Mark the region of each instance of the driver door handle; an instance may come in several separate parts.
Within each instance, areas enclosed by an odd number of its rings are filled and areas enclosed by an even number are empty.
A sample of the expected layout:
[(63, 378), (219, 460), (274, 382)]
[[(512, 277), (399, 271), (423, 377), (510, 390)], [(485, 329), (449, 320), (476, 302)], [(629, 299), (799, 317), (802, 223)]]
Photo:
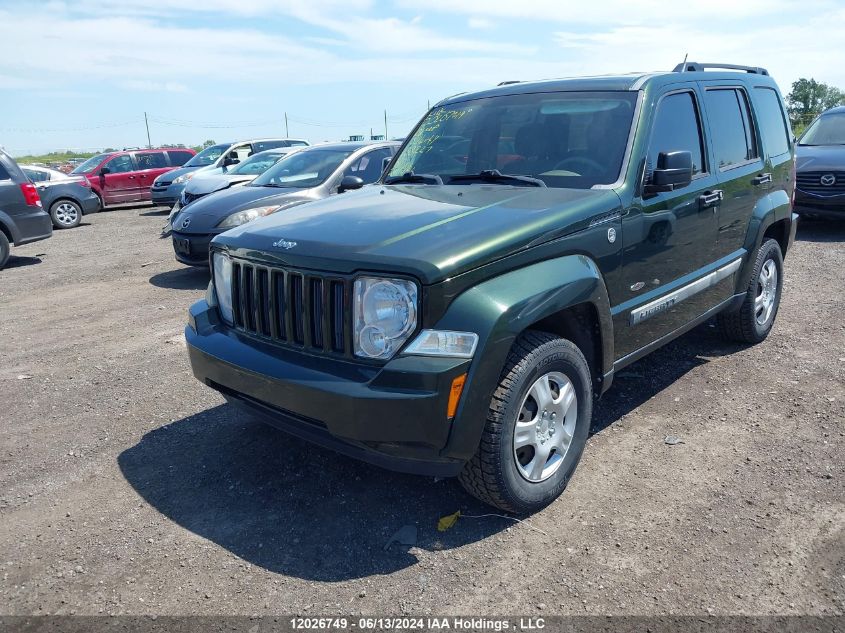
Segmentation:
[(704, 192), (699, 198), (700, 206), (703, 209), (718, 206), (723, 199), (723, 190), (712, 190)]

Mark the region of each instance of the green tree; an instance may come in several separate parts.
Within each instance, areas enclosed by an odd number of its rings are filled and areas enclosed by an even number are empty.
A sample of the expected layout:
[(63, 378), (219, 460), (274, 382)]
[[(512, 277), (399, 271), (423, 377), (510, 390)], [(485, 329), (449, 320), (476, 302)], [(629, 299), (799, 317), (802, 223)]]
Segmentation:
[(202, 147), (205, 148), (212, 146), (216, 144), (214, 140), (209, 140), (211, 139), (207, 140), (203, 143)]
[(802, 128), (809, 124), (815, 116), (826, 110), (839, 105), (845, 105), (845, 93), (838, 88), (812, 79), (801, 78), (792, 84), (792, 89), (786, 99), (789, 112), (794, 127)]

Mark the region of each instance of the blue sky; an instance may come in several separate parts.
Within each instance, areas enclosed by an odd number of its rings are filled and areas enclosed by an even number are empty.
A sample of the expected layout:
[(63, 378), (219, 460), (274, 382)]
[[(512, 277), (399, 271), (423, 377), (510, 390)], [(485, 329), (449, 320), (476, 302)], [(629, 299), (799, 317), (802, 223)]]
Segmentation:
[(703, 2), (523, 0), (217, 0), (79, 0), (72, 2), (0, 0), (0, 145), (14, 155), (68, 148), (86, 149), (146, 145), (143, 112), (149, 113), (152, 143), (196, 143), (284, 135), (284, 114), (288, 113), (290, 135), (315, 142), (383, 131), (386, 109), (390, 137), (404, 135), (431, 104), (450, 94), (482, 88), (510, 79), (530, 79), (672, 68), (688, 52), (690, 60), (742, 63), (768, 67), (786, 94), (792, 81), (805, 75), (845, 88), (845, 1), (833, 0), (711, 0)]

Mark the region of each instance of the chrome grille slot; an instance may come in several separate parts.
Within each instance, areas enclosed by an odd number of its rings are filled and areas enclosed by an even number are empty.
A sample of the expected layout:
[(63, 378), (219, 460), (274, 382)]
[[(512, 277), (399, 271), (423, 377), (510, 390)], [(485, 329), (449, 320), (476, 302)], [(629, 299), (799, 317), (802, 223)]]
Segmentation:
[[(841, 171), (811, 171), (809, 172), (800, 172), (796, 174), (796, 187), (802, 191), (823, 196), (828, 195), (840, 195), (845, 194), (845, 172)], [(833, 184), (826, 185), (822, 183), (822, 178), (833, 176), (835, 180)]]
[(233, 259), (232, 296), (236, 330), (262, 337), (284, 346), (296, 347), (327, 354), (351, 356), (351, 280), (262, 265), (244, 260)]

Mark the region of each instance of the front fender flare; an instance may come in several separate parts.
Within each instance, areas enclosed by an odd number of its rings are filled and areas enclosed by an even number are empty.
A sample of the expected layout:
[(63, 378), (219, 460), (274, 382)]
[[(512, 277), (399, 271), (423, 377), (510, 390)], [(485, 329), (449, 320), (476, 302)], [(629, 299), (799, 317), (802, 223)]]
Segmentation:
[(479, 341), (475, 356), (471, 364), (467, 382), (444, 453), (453, 458), (468, 459), (475, 453), (482, 433), (491, 399), (496, 388), (509, 351), (519, 334), (541, 320), (569, 307), (586, 303), (592, 304), (596, 308), (602, 340), (601, 358), (596, 359), (600, 373), (609, 377), (613, 363), (613, 329), (607, 290), (601, 274), (594, 261), (583, 255), (570, 255), (536, 263), (480, 283), (457, 297), (435, 327), (442, 330), (471, 331), (478, 334)]

